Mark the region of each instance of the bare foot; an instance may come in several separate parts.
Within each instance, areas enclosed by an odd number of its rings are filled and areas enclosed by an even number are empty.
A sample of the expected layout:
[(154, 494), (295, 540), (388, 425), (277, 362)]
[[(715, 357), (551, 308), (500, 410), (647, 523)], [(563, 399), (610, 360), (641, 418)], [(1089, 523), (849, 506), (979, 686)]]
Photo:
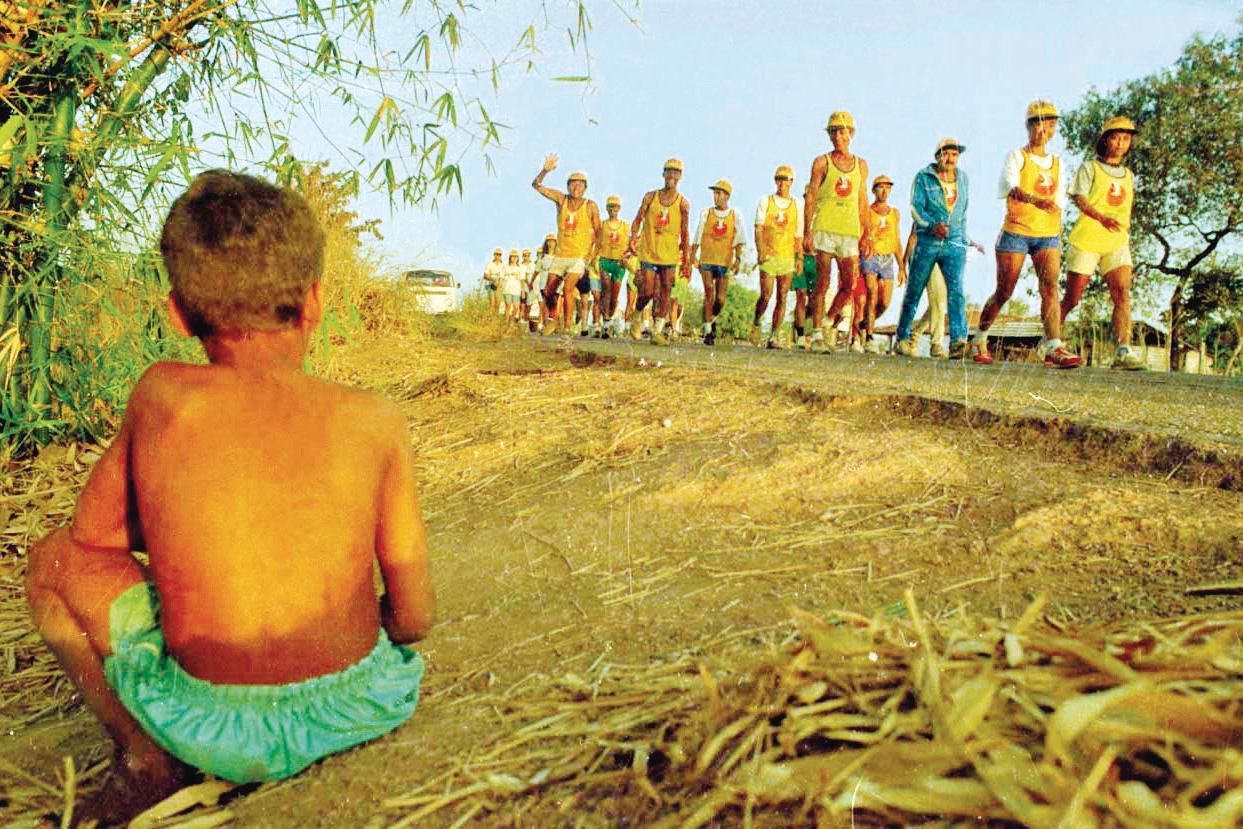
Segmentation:
[(100, 826), (126, 825), (132, 818), (198, 779), (198, 772), (162, 751), (157, 755), (141, 757), (116, 753), (109, 773), (100, 792), (85, 801), (74, 810), (73, 825), (82, 826), (93, 820)]

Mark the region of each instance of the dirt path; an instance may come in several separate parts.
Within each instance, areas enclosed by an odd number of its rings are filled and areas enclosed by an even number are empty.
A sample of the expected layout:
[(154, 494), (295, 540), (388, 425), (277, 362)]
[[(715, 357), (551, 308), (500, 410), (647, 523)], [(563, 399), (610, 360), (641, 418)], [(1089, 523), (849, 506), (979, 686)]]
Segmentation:
[[(539, 692), (549, 679), (601, 666), (642, 664), (677, 653), (769, 648), (782, 635), (790, 608), (885, 613), (912, 586), (932, 618), (962, 608), (1007, 619), (1047, 590), (1051, 616), (1068, 624), (1238, 607), (1237, 596), (1187, 596), (1188, 586), (1242, 577), (1243, 498), (1220, 487), (1231, 462), (1243, 393), (1237, 385), (1184, 384), (1143, 376), (1126, 403), (1103, 399), (1120, 377), (1086, 373), (1073, 377), (1020, 368), (994, 374), (868, 358), (817, 358), (816, 369), (804, 368), (799, 355), (593, 343), (572, 354), (521, 338), (494, 343), (389, 344), (342, 354), (343, 376), (397, 399), (411, 420), (442, 608), (440, 622), (422, 648), (430, 666), (423, 706), (411, 723), (380, 742), (329, 759), (291, 781), (250, 792), (229, 805), (242, 826), (388, 826), (415, 815), (399, 798), (454, 767), (503, 771), (504, 757), (482, 762), (491, 741), (513, 729), (497, 702)], [(50, 781), (65, 750), (83, 765), (102, 743), (86, 719), (74, 714), (63, 724), (41, 722), (10, 738), (1, 756)], [(1198, 406), (1217, 413), (1186, 447), (1174, 475), (1130, 442), (1143, 424), (1177, 433)], [(1003, 417), (982, 420), (917, 402), (954, 386), (969, 400), (994, 399)], [(1100, 431), (1036, 427), (1034, 395), (1074, 407)], [(473, 813), (472, 825), (535, 825), (507, 806)], [(464, 803), (418, 821), (418, 825), (448, 825), (466, 809)], [(605, 803), (591, 816), (571, 814), (582, 825), (616, 825)], [(1129, 422), (1122, 433), (1104, 428), (1113, 419)]]

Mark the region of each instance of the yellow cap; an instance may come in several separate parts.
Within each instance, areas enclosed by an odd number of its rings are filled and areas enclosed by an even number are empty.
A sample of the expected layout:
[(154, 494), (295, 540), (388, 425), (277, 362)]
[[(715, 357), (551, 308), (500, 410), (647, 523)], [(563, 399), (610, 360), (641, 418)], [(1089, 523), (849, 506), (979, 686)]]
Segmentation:
[(550, 241), (556, 241), (558, 237), (556, 233), (549, 233), (545, 238), (545, 242)]
[(493, 254), (494, 256), (499, 255), (503, 255), (503, 249), (499, 247), (498, 247), (494, 249)]
[(893, 181), (888, 175), (880, 175), (873, 180), (872, 187), (873, 192), (878, 186), (883, 185), (893, 186)]
[(708, 188), (711, 190), (719, 190), (724, 192), (728, 195), (732, 195), (732, 184), (726, 179), (722, 178)]
[(1137, 128), (1133, 120), (1126, 116), (1113, 116), (1105, 121), (1102, 127), (1100, 135), (1103, 136), (1108, 133), (1116, 131), (1132, 133), (1137, 133)]
[(522, 251), (523, 256), (528, 256), (532, 253), (531, 249), (527, 249), (525, 247)]
[(780, 165), (776, 170), (774, 174), (774, 178), (787, 178), (793, 181), (794, 175), (793, 168), (788, 165)]
[(609, 195), (606, 200), (606, 208), (610, 206), (621, 206), (621, 200), (619, 196), (615, 195)]
[(847, 111), (835, 111), (830, 116), (826, 126), (826, 130), (831, 132), (837, 129), (849, 129), (853, 135), (856, 129), (855, 122), (852, 115)]
[(516, 249), (511, 249), (508, 254), (509, 257), (518, 257), (519, 253)]
[(674, 158), (670, 158), (664, 163), (663, 170), (675, 170), (679, 172), (683, 172), (683, 165), (680, 159)]
[(580, 181), (586, 184), (587, 182), (587, 175), (583, 172), (579, 171), (571, 173), (567, 180), (567, 184), (576, 181)]
[(1029, 104), (1026, 111), (1026, 120), (1059, 119), (1059, 113), (1056, 107), (1051, 102), (1041, 99), (1037, 99)]

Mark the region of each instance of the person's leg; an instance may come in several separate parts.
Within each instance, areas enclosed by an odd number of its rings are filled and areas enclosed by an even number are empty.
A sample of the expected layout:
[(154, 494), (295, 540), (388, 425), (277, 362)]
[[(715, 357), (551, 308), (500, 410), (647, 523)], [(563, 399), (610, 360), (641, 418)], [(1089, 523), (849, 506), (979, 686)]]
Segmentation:
[(917, 241), (908, 272), (908, 280), (900, 312), (895, 336), (898, 343), (912, 339), (912, 320), (929, 279), (935, 260), (935, 243), (922, 240)]
[(945, 280), (939, 268), (934, 265), (927, 284), (927, 294), (929, 302), (930, 324), (930, 338), (932, 343), (939, 351), (943, 346), (946, 334), (947, 300), (947, 290)]
[(758, 328), (761, 324), (764, 315), (767, 309), (769, 301), (772, 295), (774, 284), (774, 277), (766, 273), (760, 273), (760, 292), (754, 309), (753, 322), (753, 326)]
[(959, 245), (943, 245), (937, 260), (937, 264), (943, 278), (948, 319), (949, 334), (951, 345), (962, 343), (958, 348), (961, 356), (965, 356), (965, 345), (968, 330), (965, 299), (962, 282), (966, 259), (966, 249)]
[(1079, 303), (1090, 281), (1091, 275), (1073, 272), (1068, 272), (1066, 289), (1060, 304), (1060, 316), (1062, 323)]
[(866, 294), (864, 300), (863, 326), (866, 330), (862, 332), (865, 347), (869, 344), (875, 325), (876, 309), (878, 290), (878, 279), (875, 274), (870, 273), (862, 275), (865, 281)]
[(794, 318), (793, 322), (795, 337), (801, 337), (805, 329), (808, 298), (808, 291), (804, 289), (800, 289), (795, 292), (796, 296), (794, 310)]
[(835, 316), (846, 308), (847, 304), (851, 302), (856, 280), (859, 276), (859, 260), (857, 256), (837, 258), (839, 281), (838, 289), (826, 314), (831, 318)]
[(699, 269), (704, 293), (703, 312), (704, 321), (706, 326), (710, 327), (715, 318), (715, 294), (716, 278), (712, 270), (708, 270), (701, 266)]
[(1002, 251), (996, 251), (996, 284), (995, 291), (986, 301), (981, 311), (978, 326), (980, 333), (980, 346), (982, 354), (987, 350), (986, 339), (988, 330), (1004, 305), (1013, 294), (1027, 254)]
[(561, 298), (559, 290), (562, 275), (549, 273), (543, 293), (544, 318), (546, 322), (544, 328), (555, 331), (558, 324), (561, 312), (560, 304)]
[(874, 317), (878, 319), (883, 315), (890, 305), (892, 301), (892, 296), (895, 280), (891, 278), (886, 279), (877, 279), (877, 286), (876, 301), (874, 311)]
[(775, 277), (775, 291), (771, 333), (770, 340), (779, 342), (780, 334), (784, 321), (784, 317), (792, 274), (786, 274)]
[(723, 310), (727, 300), (730, 283), (730, 278), (727, 274), (715, 279), (715, 298), (713, 306), (713, 320), (720, 315)]
[[(816, 337), (820, 337), (820, 331), (824, 323), (826, 308), (826, 294), (830, 282), (833, 257), (829, 252), (817, 250), (815, 254), (817, 276), (816, 283), (812, 297), (812, 326)], [(840, 280), (840, 265), (839, 267), (839, 282)]]
[(104, 672), (104, 660), (112, 654), (110, 611), (115, 600), (125, 591), (145, 581), (145, 574), (128, 552), (83, 548), (73, 541), (68, 530), (59, 530), (30, 549), (27, 566), (26, 591), (34, 625), (81, 694), (84, 703), (101, 722), (114, 744), (113, 776), (97, 799), (76, 813), (79, 818), (94, 817), (105, 820), (125, 819), (166, 797), (188, 782), (191, 770), (160, 748), (142, 729), (108, 685)]
[(1061, 312), (1058, 294), (1058, 281), (1061, 265), (1061, 252), (1059, 247), (1048, 247), (1032, 253), (1032, 259), (1037, 275), (1041, 306), (1041, 314), (1046, 340), (1060, 340), (1061, 328)]
[(1130, 294), (1133, 275), (1133, 266), (1127, 265), (1112, 270), (1104, 276), (1109, 289), (1113, 306), (1112, 325), (1116, 345), (1129, 346), (1132, 338), (1130, 307)]

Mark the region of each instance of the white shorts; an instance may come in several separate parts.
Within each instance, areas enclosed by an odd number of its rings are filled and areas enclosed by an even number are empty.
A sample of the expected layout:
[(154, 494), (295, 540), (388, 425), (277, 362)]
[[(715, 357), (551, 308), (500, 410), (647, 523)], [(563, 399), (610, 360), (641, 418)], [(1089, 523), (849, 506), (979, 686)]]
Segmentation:
[(578, 275), (586, 272), (586, 265), (582, 257), (553, 257), (550, 267), (548, 272), (550, 276), (560, 276), (568, 274)]
[(1068, 272), (1087, 275), (1092, 275), (1096, 273), (1098, 266), (1102, 274), (1107, 274), (1119, 268), (1133, 265), (1129, 244), (1123, 244), (1114, 251), (1105, 254), (1093, 253), (1081, 250), (1072, 245), (1068, 245), (1065, 257), (1065, 267)]
[(859, 257), (858, 237), (849, 236), (821, 231), (813, 231), (813, 240), (815, 249), (819, 252), (825, 253), (839, 259), (850, 258), (855, 258)]
[(763, 276), (784, 276), (793, 275), (795, 268), (795, 259), (792, 257), (788, 258), (776, 257), (769, 257), (759, 263), (759, 268)]

